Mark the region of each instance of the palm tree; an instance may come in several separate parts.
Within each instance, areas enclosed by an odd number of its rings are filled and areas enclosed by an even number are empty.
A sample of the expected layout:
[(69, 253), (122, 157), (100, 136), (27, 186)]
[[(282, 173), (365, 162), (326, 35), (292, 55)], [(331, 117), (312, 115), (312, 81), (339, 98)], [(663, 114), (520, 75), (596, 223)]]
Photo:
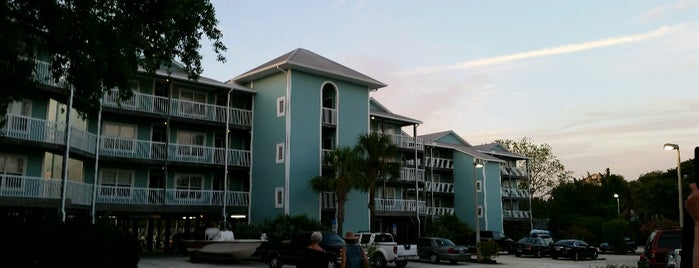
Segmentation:
[(371, 132), (360, 136), (356, 149), (360, 151), (364, 160), (366, 176), (364, 185), (367, 186), (370, 197), (368, 207), (370, 211), (370, 222), (374, 221), (376, 208), (375, 201), (375, 194), (376, 182), (395, 179), (400, 177), (400, 163), (395, 160), (398, 153), (398, 148), (391, 140), (389, 136), (378, 132)]
[(363, 161), (358, 150), (348, 147), (337, 148), (329, 152), (326, 159), (328, 159), (335, 170), (334, 177), (321, 176), (313, 178), (310, 182), (311, 189), (316, 193), (320, 193), (330, 191), (335, 193), (337, 205), (337, 233), (342, 234), (344, 219), (344, 209), (348, 194), (351, 189), (363, 189), (362, 184), (365, 180), (362, 171)]

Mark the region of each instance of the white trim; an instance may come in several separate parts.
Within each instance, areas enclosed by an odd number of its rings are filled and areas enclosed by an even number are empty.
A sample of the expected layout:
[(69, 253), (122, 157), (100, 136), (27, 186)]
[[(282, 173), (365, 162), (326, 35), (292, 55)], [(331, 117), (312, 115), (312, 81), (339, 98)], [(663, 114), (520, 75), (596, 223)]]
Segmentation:
[(484, 214), (484, 212), (483, 214), (484, 210), (483, 206), (478, 206), (478, 216), (479, 218), (483, 218)]

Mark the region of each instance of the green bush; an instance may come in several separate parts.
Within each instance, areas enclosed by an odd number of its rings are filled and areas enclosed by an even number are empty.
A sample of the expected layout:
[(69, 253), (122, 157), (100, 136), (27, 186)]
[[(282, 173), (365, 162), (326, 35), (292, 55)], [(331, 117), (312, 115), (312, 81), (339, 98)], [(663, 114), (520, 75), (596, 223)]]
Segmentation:
[(436, 220), (431, 224), (427, 225), (425, 236), (430, 236), (446, 238), (451, 240), (456, 244), (466, 244), (468, 238), (467, 234), (473, 234), (473, 232), (466, 223), (460, 221), (456, 215), (443, 215)]
[(624, 240), (625, 234), (627, 234), (629, 226), (629, 223), (624, 220), (620, 219), (615, 219), (607, 222), (602, 225), (603, 233), (605, 239), (610, 245), (614, 247), (616, 253), (622, 253), (626, 251), (626, 244)]
[(487, 241), (480, 241), (477, 246), (479, 251), (480, 251), (480, 258), (479, 262), (490, 263), (494, 263), (494, 258), (500, 250), (499, 247), (496, 242), (492, 241), (493, 240), (489, 240)]
[(266, 233), (269, 241), (278, 242), (278, 241), (290, 239), (293, 234), (302, 231), (328, 230), (328, 228), (323, 226), (320, 221), (314, 220), (305, 215), (290, 216), (288, 215), (280, 215), (273, 220), (266, 219), (260, 226), (259, 229), (261, 233)]

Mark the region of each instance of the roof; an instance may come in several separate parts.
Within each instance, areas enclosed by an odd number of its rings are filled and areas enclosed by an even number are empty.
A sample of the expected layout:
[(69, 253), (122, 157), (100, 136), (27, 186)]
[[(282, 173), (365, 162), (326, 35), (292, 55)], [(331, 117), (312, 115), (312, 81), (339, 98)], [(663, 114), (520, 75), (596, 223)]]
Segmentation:
[(424, 140), (425, 140), (425, 144), (428, 145), (428, 141), (432, 142), (436, 142), (439, 139), (445, 136), (451, 135), (452, 136), (464, 144), (464, 145), (471, 146), (467, 141), (462, 138), (452, 130), (447, 130), (449, 131), (445, 131), (428, 134), (418, 136)]
[[(418, 136), (423, 139), (426, 146), (432, 146), (446, 148), (450, 148), (483, 160), (493, 162), (505, 162), (503, 160), (493, 156), (480, 152), (463, 139), (457, 134), (454, 131), (451, 130), (447, 131), (440, 132), (423, 135)], [(463, 142), (461, 145), (457, 144), (441, 142), (437, 139), (449, 135)]]
[(395, 114), (390, 111), (384, 106), (377, 101), (372, 97), (370, 100), (370, 107), (376, 107), (371, 109), (370, 110), (370, 115), (373, 116), (389, 119), (402, 123), (406, 123), (402, 125), (407, 125), (422, 124), (422, 121), (403, 116)]
[(367, 85), (371, 89), (379, 89), (388, 85), (333, 61), (319, 55), (306, 49), (298, 48), (290, 52), (276, 58), (232, 79), (232, 81), (243, 84), (260, 78), (268, 76), (281, 70), (299, 70), (311, 73), (332, 77), (338, 79), (363, 85)]
[(510, 151), (499, 143), (488, 143), (490, 144), (485, 144), (474, 146), (472, 147), (480, 152), (488, 154), (493, 155), (516, 159), (525, 160), (532, 159), (529, 157), (514, 153)]
[[(203, 76), (199, 76), (197, 80), (193, 80), (189, 78), (189, 74), (183, 70), (183, 64), (173, 61), (170, 67), (165, 66), (155, 71), (156, 75), (160, 76), (193, 83), (198, 83), (210, 86), (218, 87), (226, 89), (232, 89), (249, 92), (254, 92), (253, 90), (244, 86), (238, 84), (232, 83), (225, 83)], [(137, 68), (140, 72), (147, 73), (146, 70), (141, 67)]]

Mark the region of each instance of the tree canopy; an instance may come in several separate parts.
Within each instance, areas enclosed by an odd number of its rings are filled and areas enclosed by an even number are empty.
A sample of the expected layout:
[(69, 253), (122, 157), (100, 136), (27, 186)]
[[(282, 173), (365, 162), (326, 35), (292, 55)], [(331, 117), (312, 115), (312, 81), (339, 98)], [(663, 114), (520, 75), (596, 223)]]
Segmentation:
[(115, 0), (93, 1), (63, 0), (31, 1), (7, 0), (0, 4), (0, 45), (0, 77), (5, 84), (0, 93), (0, 115), (5, 115), (11, 101), (34, 96), (37, 89), (32, 87), (37, 60), (48, 62), (55, 83), (62, 79), (74, 87), (75, 105), (85, 112), (96, 109), (104, 91), (118, 87), (120, 99), (131, 97), (128, 80), (139, 71), (139, 67), (152, 74), (162, 66), (168, 66), (175, 60), (182, 62), (185, 70), (193, 80), (203, 72), (199, 51), (202, 35), (206, 35), (212, 42), (219, 61), (226, 61), (221, 53), (227, 49), (221, 41), (222, 33), (217, 27), (214, 8), (208, 0), (146, 1), (123, 1)]
[(530, 194), (534, 197), (541, 197), (548, 196), (551, 190), (558, 181), (566, 180), (571, 176), (571, 172), (565, 170), (565, 168), (556, 157), (553, 153), (551, 146), (547, 144), (534, 144), (530, 138), (525, 137), (518, 141), (512, 140), (496, 140), (495, 142), (499, 143), (506, 147), (511, 152), (531, 158), (527, 162), (527, 166), (530, 182)]

